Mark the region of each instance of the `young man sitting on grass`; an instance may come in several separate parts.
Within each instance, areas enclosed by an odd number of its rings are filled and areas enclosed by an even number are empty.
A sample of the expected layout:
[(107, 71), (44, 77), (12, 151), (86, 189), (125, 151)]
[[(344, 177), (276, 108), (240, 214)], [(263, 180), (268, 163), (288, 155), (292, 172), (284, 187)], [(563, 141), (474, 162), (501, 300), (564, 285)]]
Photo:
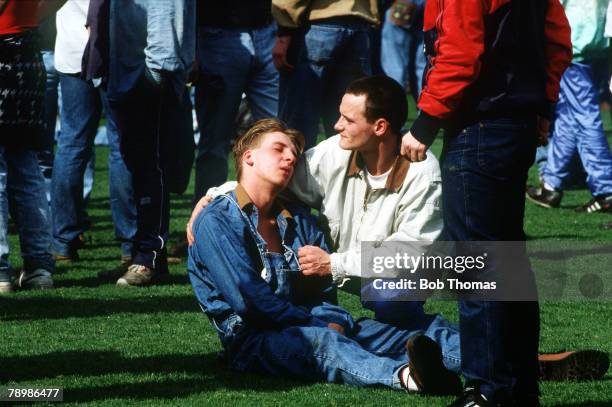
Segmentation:
[(296, 253), (301, 246), (314, 245), (328, 251), (323, 237), (308, 209), (281, 203), (276, 197), (287, 186), (304, 143), (302, 134), (273, 119), (258, 121), (234, 146), (238, 183), (234, 191), (218, 197), (199, 214), (191, 228), (196, 240), (189, 250), (189, 276), (198, 301), (218, 333), (229, 365), (236, 370), (363, 386), (379, 385), (431, 394), (453, 394), (462, 390), (459, 376), (445, 368), (439, 346), (422, 331), (407, 331), (370, 319), (354, 320), (348, 312), (335, 304), (336, 294), (329, 277), (303, 277)]

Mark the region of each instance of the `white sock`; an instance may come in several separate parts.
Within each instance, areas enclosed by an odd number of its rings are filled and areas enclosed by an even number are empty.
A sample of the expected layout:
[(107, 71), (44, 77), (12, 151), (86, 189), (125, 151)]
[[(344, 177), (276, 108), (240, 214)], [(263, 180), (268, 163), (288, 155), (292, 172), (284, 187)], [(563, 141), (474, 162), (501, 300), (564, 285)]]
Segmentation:
[(416, 383), (410, 374), (410, 370), (409, 366), (407, 366), (401, 370), (400, 379), (404, 387), (405, 388), (409, 391), (414, 392), (418, 392), (420, 391)]

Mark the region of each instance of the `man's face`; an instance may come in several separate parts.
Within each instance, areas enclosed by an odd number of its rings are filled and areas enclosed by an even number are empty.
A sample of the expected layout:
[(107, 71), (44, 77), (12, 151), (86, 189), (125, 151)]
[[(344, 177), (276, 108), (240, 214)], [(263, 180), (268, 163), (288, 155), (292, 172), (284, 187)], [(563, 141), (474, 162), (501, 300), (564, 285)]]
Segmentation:
[(252, 162), (252, 170), (258, 175), (260, 179), (282, 188), (286, 187), (293, 173), (297, 158), (297, 152), (296, 148), (289, 137), (283, 133), (279, 132), (273, 132), (264, 135), (258, 147), (250, 150), (250, 155)]
[(373, 147), (376, 143), (376, 138), (374, 132), (374, 125), (368, 122), (365, 116), (366, 95), (359, 95), (345, 94), (342, 99), (339, 110), (340, 112), (340, 117), (334, 127), (340, 136), (340, 147), (347, 150), (365, 151)]

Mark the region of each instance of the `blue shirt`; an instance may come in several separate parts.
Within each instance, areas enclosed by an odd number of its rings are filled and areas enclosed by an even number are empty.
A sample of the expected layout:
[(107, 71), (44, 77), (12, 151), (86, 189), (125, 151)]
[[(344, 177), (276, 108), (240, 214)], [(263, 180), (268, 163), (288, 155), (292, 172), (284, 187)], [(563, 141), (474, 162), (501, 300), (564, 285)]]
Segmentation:
[(194, 0), (110, 0), (110, 30), (109, 65), (107, 94), (110, 99), (120, 99), (136, 86), (144, 73), (145, 67), (151, 73), (149, 77), (160, 82), (164, 76), (170, 80), (178, 96), (182, 94), (195, 57), (196, 4)]

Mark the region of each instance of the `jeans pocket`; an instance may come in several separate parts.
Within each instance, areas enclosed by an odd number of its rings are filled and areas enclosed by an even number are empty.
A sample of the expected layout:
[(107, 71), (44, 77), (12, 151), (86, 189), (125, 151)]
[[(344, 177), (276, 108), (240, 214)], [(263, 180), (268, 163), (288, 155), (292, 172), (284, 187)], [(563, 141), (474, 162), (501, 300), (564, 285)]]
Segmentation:
[(317, 65), (323, 66), (330, 62), (334, 52), (337, 48), (341, 34), (338, 29), (325, 27), (312, 26), (305, 34), (305, 44), (303, 52), (303, 58), (305, 58), (307, 62)]

